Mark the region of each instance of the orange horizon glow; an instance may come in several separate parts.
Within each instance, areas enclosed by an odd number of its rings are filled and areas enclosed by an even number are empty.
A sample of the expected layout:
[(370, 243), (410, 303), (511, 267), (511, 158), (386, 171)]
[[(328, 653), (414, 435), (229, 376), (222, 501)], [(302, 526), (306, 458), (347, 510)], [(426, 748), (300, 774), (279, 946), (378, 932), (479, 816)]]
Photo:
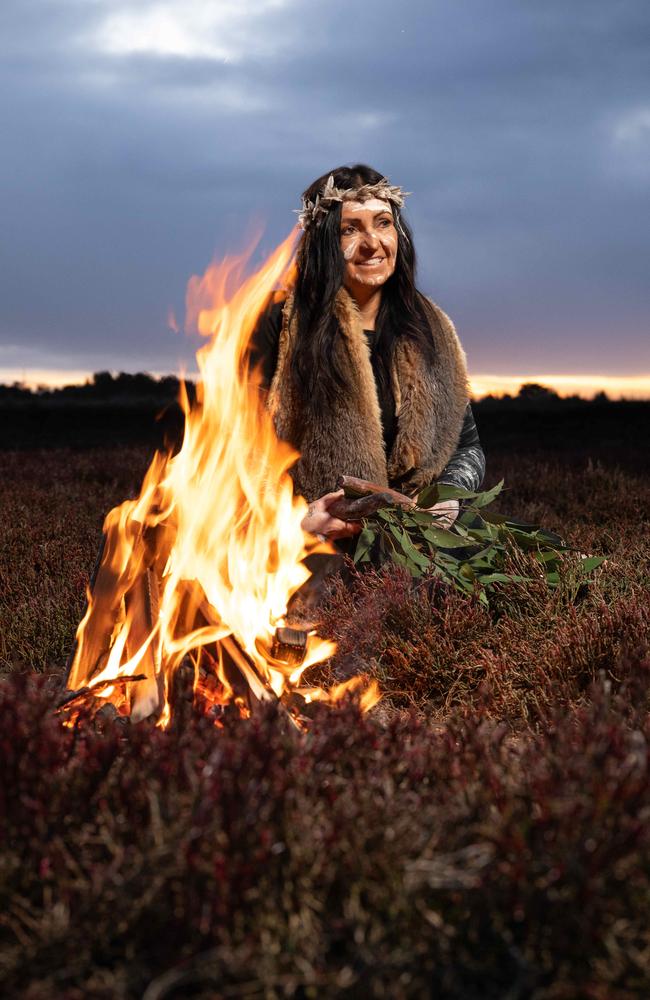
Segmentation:
[[(470, 382), (473, 398), (480, 399), (488, 395), (500, 396), (505, 394), (516, 395), (523, 384), (532, 382), (543, 385), (563, 396), (578, 395), (585, 398), (589, 398), (600, 392), (604, 392), (612, 399), (627, 399), (650, 400), (650, 374), (630, 375), (528, 373), (511, 375), (470, 373)], [(55, 389), (73, 385), (82, 385), (92, 381), (94, 372), (81, 369), (72, 369), (0, 368), (0, 384), (7, 386), (18, 383), (30, 389), (44, 388)], [(148, 372), (153, 378), (160, 378), (173, 373), (165, 372)], [(196, 377), (196, 372), (186, 372), (185, 376), (193, 381)], [(118, 374), (117, 368), (112, 374)]]
[(532, 373), (523, 375), (469, 374), (473, 398), (480, 399), (488, 395), (501, 396), (507, 394), (516, 395), (523, 384), (536, 383), (553, 390), (561, 397), (577, 395), (586, 398), (590, 398), (601, 392), (605, 392), (610, 399), (627, 399), (650, 400), (650, 374), (633, 375), (567, 374)]

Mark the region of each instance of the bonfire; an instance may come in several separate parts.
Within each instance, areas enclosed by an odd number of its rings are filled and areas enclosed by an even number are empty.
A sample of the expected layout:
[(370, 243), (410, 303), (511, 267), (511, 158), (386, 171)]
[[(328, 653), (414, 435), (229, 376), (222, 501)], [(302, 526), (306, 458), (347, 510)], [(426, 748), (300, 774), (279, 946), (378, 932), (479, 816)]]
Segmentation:
[(369, 709), (379, 698), (375, 684), (359, 676), (328, 690), (304, 683), (306, 669), (331, 657), (336, 647), (312, 631), (293, 630), (287, 623), (288, 603), (310, 576), (303, 559), (314, 551), (333, 551), (300, 528), (308, 505), (294, 493), (289, 471), (298, 454), (276, 436), (271, 417), (264, 407), (258, 374), (249, 365), (249, 341), (260, 313), (275, 291), (289, 280), (296, 236), (292, 233), (258, 270), (246, 277), (252, 251), (210, 266), (203, 276), (190, 279), (187, 294), (187, 322), (207, 339), (196, 355), (199, 373), (195, 403), (182, 388), (180, 401), (185, 415), (184, 437), (179, 452), (156, 453), (146, 474), (138, 498), (127, 500), (106, 515), (101, 559), (79, 628), (67, 683), (66, 710), (69, 719), (80, 706), (112, 706), (111, 710), (134, 721), (152, 717), (163, 728), (171, 720), (174, 685), (180, 670), (191, 675), (195, 698), (218, 722), (226, 709), (247, 716), (263, 703), (273, 701), (283, 704), (298, 726), (304, 724), (303, 707), (316, 700), (335, 703), (351, 690), (358, 692), (362, 709)]

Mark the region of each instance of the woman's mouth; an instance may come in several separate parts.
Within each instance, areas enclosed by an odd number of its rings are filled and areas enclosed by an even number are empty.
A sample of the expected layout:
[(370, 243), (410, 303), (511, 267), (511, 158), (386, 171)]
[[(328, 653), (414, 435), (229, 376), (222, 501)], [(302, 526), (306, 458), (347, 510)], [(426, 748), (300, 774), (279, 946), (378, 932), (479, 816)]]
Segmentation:
[(375, 267), (381, 264), (385, 261), (385, 257), (374, 257), (367, 260), (361, 261), (357, 263), (357, 266), (362, 267)]

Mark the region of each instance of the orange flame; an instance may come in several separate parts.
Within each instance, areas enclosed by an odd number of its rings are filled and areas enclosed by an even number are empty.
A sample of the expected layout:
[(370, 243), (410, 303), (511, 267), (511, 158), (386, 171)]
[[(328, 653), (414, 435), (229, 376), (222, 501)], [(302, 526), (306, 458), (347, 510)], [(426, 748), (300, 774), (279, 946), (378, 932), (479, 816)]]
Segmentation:
[[(284, 622), (289, 599), (310, 576), (302, 560), (311, 551), (332, 551), (301, 531), (307, 502), (294, 495), (288, 470), (298, 455), (276, 436), (271, 417), (262, 402), (259, 373), (249, 370), (248, 345), (259, 315), (273, 291), (288, 281), (295, 239), (293, 232), (255, 273), (246, 278), (243, 273), (255, 246), (242, 256), (211, 265), (202, 277), (192, 277), (187, 288), (187, 317), (208, 340), (196, 355), (200, 374), (195, 402), (191, 407), (183, 387), (181, 402), (186, 416), (183, 444), (176, 456), (156, 454), (145, 477), (139, 497), (111, 510), (104, 523), (105, 549), (93, 593), (77, 633), (76, 652), (67, 685), (74, 691), (87, 684), (136, 719), (156, 713), (161, 726), (171, 719), (169, 699), (174, 673), (186, 658), (211, 664), (212, 680), (195, 679), (195, 688), (211, 704), (241, 703), (241, 693), (233, 690), (233, 670), (255, 700), (268, 701), (296, 691), (308, 700), (338, 701), (344, 692), (298, 687), (304, 670), (334, 653), (335, 645), (310, 634), (301, 664), (283, 662), (273, 654), (276, 627)], [(379, 695), (370, 687), (362, 697), (363, 708), (371, 707)], [(124, 683), (138, 673), (142, 680)]]

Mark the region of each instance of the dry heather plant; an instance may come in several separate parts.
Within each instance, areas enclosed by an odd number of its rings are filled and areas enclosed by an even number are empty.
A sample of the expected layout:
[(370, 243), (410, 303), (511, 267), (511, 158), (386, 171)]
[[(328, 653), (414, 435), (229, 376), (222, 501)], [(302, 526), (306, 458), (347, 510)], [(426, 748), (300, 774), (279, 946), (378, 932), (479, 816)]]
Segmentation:
[(491, 458), (490, 481), (505, 478), (509, 491), (500, 501), (502, 511), (557, 531), (583, 551), (604, 554), (608, 561), (586, 586), (568, 563), (559, 587), (551, 592), (540, 578), (500, 589), (488, 608), (429, 579), (414, 582), (398, 568), (356, 574), (349, 590), (335, 584), (322, 611), (321, 630), (339, 641), (338, 654), (322, 671), (335, 679), (362, 668), (378, 678), (385, 694), (382, 711), (361, 718), (354, 705), (318, 712), (309, 733), (301, 736), (272, 713), (217, 729), (198, 713), (166, 732), (142, 726), (101, 726), (86, 718), (68, 730), (51, 711), (108, 508), (136, 490), (148, 458), (142, 448), (98, 452), (6, 455), (0, 502), (5, 532), (0, 553), (0, 651), (5, 678), (0, 685), (0, 825), (4, 848), (0, 870), (0, 994), (13, 997), (115, 1000), (265, 996), (558, 1000), (579, 995), (596, 1000), (627, 1000), (650, 993), (648, 696), (650, 675), (649, 479), (592, 465), (505, 456)]
[(494, 997), (551, 998), (580, 995), (606, 998), (644, 996), (650, 988), (647, 912), (650, 874), (647, 814), (650, 807), (647, 713), (638, 709), (637, 689), (647, 690), (650, 661), (630, 657), (627, 669), (636, 677), (637, 691), (623, 684), (615, 695), (607, 681), (591, 686), (581, 707), (569, 712), (559, 705), (541, 729), (517, 734), (479, 708), (457, 710), (436, 727), (412, 713), (396, 713), (383, 725), (349, 707), (318, 714), (307, 736), (291, 730), (272, 711), (255, 720), (229, 722), (221, 731), (199, 716), (184, 728), (164, 732), (138, 726), (99, 732), (88, 722), (67, 730), (51, 712), (51, 685), (45, 677), (15, 675), (0, 688), (0, 722), (4, 764), (0, 780), (1, 822), (4, 851), (0, 882), (0, 978), (5, 996), (123, 998), (246, 996)]

